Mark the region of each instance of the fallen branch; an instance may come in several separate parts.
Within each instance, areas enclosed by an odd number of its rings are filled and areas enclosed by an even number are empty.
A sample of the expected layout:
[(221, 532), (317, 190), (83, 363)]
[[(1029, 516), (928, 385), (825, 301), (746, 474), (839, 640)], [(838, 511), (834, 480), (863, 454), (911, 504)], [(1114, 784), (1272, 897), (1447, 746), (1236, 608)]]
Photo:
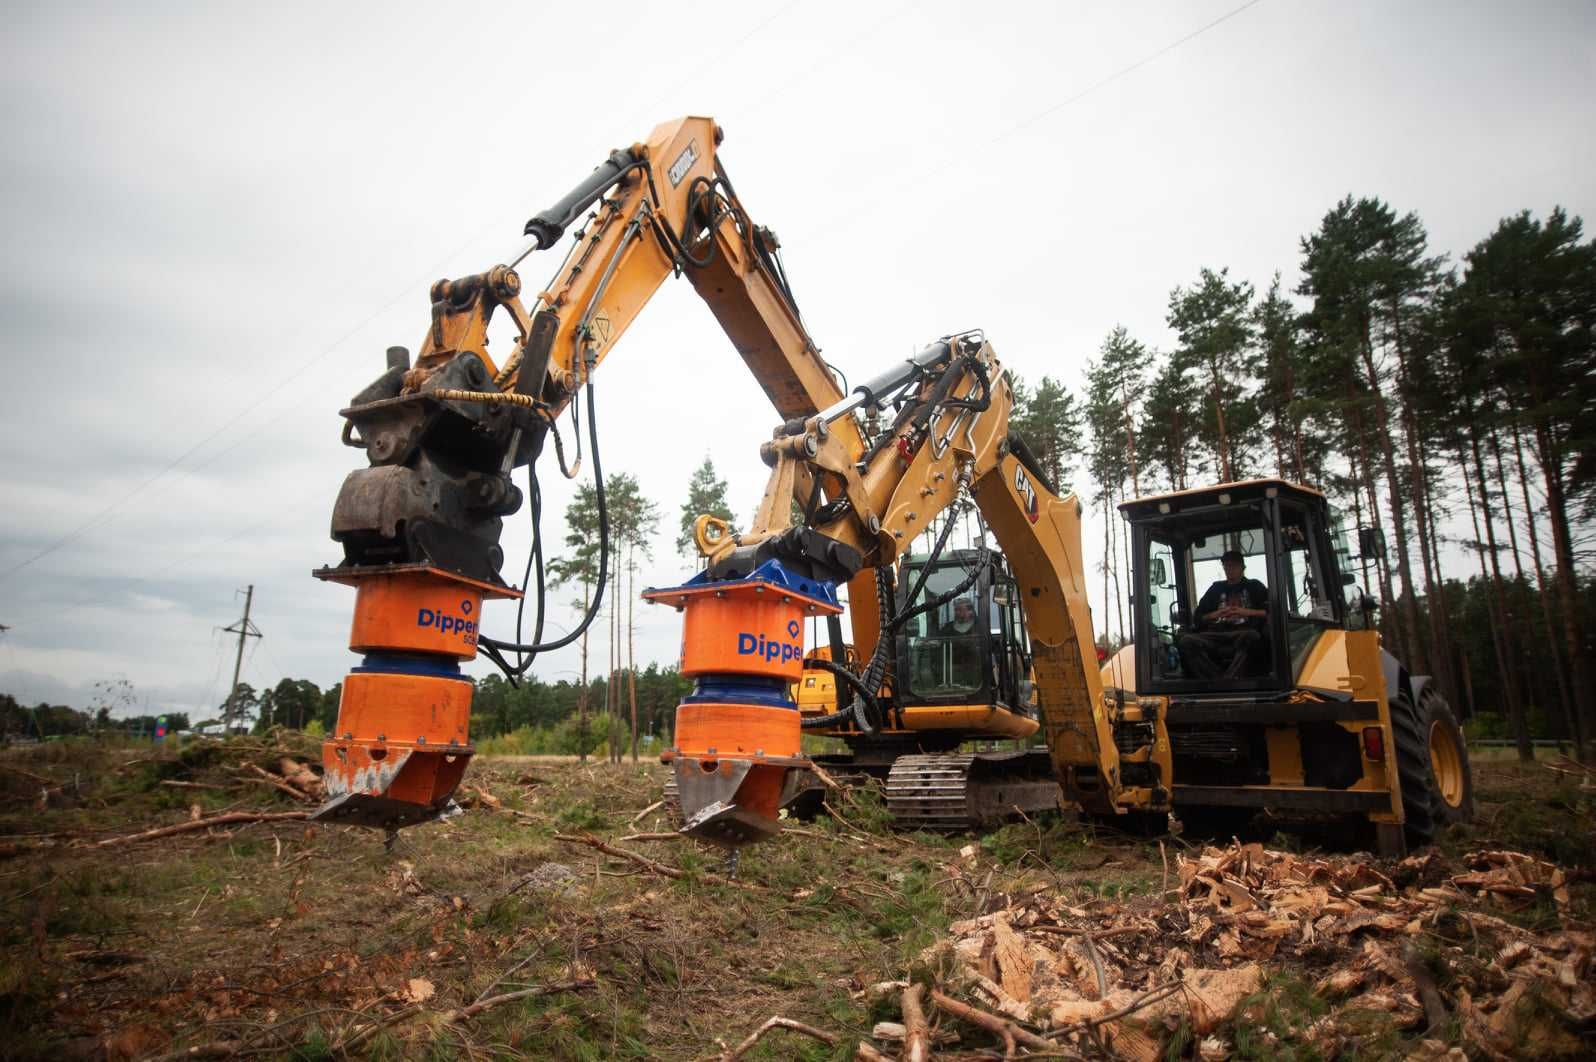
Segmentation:
[[(572, 981), (532, 987), (486, 998), (464, 1007), (445, 1012), (441, 1017), (441, 1024), (460, 1024), (491, 1008), (507, 1002), (594, 986), (591, 978)], [(421, 1013), (424, 1008), (419, 1004), (410, 1004), (380, 1019), (354, 1030), (347, 1036), (335, 1042), (329, 1052), (338, 1055), (358, 1045), (379, 1031), (408, 1020)]]
[(40, 784), (48, 786), (61, 784), (56, 780), (24, 769), (9, 763), (0, 763), (0, 768), (29, 779)]
[[(578, 835), (555, 834), (554, 839), (562, 843), (584, 845), (613, 856), (627, 860), (649, 872), (677, 880), (683, 880), (689, 875), (683, 870), (608, 844), (588, 834)], [(717, 884), (728, 885), (752, 891), (764, 891), (764, 886), (738, 881), (710, 873), (703, 873), (699, 875), (703, 880)]]
[(1008, 1050), (1008, 1054), (1012, 1055), (1014, 1041), (1046, 1051), (1061, 1051), (1062, 1045), (1031, 1032), (1008, 1020), (953, 999), (936, 989), (932, 989), (931, 998), (937, 1007), (945, 1011), (951, 1016), (982, 1028), (1002, 1037)]
[(1064, 1026), (1056, 1031), (1069, 1032), (1085, 1030), (1123, 1018), (1167, 997), (1184, 988), (1182, 983), (1176, 982), (1154, 988), (1126, 1005), (1111, 1012), (1078, 1022), (1069, 1026)]
[(855, 1054), (855, 1062), (889, 1062), (888, 1057), (866, 1042), (861, 1040), (857, 1046)]
[(290, 784), (282, 778), (253, 764), (246, 764), (246, 768), (258, 775), (268, 784), (300, 800), (314, 802), (315, 798)]
[(750, 1049), (767, 1033), (776, 1028), (787, 1029), (818, 1040), (829, 1046), (834, 1046), (838, 1040), (836, 1036), (800, 1022), (780, 1016), (773, 1016), (736, 1046), (720, 1055), (722, 1062), (734, 1062)]
[(817, 763), (811, 762), (810, 766), (817, 777), (827, 788), (840, 791), (843, 787)]
[(924, 985), (912, 984), (902, 992), (900, 1004), (904, 1025), (904, 1047), (901, 1057), (904, 1062), (928, 1062), (931, 1051), (931, 1038), (922, 1003)]
[(635, 825), (642, 820), (645, 816), (663, 806), (664, 801), (660, 800), (646, 807), (636, 814), (630, 821), (630, 825)]
[(638, 841), (670, 841), (683, 839), (683, 835), (675, 832), (647, 832), (626, 835), (618, 839), (618, 843)]
[(197, 819), (171, 826), (161, 827), (134, 834), (118, 836), (91, 843), (88, 847), (98, 848), (155, 839), (172, 835), (206, 829), (214, 826), (251, 823), (266, 821), (303, 820), (312, 813), (304, 810), (285, 812), (229, 812), (206, 818)]
[(523, 999), (592, 987), (595, 982), (591, 979), (579, 979), (571, 981), (533, 987), (489, 997), (445, 1014), (442, 1019), (445, 1024), (459, 1024), (491, 1008), (507, 1002)]
[(212, 784), (175, 780), (161, 780), (158, 785), (177, 788), (208, 790), (225, 791), (235, 787)]

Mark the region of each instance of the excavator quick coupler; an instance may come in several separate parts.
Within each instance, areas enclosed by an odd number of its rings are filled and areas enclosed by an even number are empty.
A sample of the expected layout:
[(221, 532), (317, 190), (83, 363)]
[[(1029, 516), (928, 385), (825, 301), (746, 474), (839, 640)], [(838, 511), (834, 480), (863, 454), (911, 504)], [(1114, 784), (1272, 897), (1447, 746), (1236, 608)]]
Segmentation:
[(673, 745), (660, 758), (673, 769), (685, 824), (682, 833), (734, 849), (778, 834), (779, 809), (812, 764), (801, 751), (800, 714), (788, 688), (802, 677), (806, 617), (841, 613), (833, 584), (794, 575), (777, 560), (769, 560), (741, 579), (715, 580), (706, 572), (679, 586), (646, 590), (644, 600), (671, 605), (683, 613), (681, 673), (695, 681), (694, 691), (677, 707)]

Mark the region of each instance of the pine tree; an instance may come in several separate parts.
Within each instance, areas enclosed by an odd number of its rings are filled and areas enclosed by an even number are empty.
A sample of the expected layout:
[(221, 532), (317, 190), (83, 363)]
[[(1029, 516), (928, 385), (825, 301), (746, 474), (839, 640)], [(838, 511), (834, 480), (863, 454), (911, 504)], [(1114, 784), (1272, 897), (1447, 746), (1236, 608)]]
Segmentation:
[(725, 480), (717, 478), (711, 458), (706, 454), (702, 463), (694, 473), (688, 487), (688, 495), (680, 510), (680, 532), (675, 543), (678, 553), (685, 557), (692, 557), (695, 553), (693, 526), (699, 515), (708, 514), (724, 519), (735, 528), (736, 524), (726, 496), (727, 484)]
[[(592, 605), (592, 595), (596, 588), (600, 564), (600, 525), (596, 492), (593, 485), (585, 483), (580, 485), (565, 512), (566, 530), (564, 555), (549, 561), (547, 567), (552, 586), (558, 588), (574, 584), (580, 586), (581, 594), (572, 603), (584, 617)], [(580, 747), (579, 754), (583, 763), (586, 758), (588, 691), (588, 656), (591, 627), (580, 638), (581, 684), (577, 705), (579, 720)]]
[(1197, 285), (1189, 289), (1175, 288), (1170, 294), (1167, 322), (1180, 336), (1181, 347), (1175, 354), (1176, 364), (1200, 378), (1206, 394), (1204, 439), (1213, 454), (1221, 480), (1231, 481), (1241, 477), (1244, 447), (1256, 430), (1256, 417), (1247, 406), (1247, 385), (1253, 328), (1250, 308), (1254, 292), (1250, 282), (1228, 282), (1228, 268), (1216, 272), (1203, 268)]
[(1554, 577), (1583, 742), (1596, 741), (1596, 679), (1580, 615), (1571, 516), (1582, 498), (1591, 498), (1593, 457), (1596, 453), (1596, 241), (1582, 242), (1582, 221), (1556, 207), (1544, 223), (1525, 212), (1503, 220), (1495, 231), (1468, 253), (1457, 306), (1474, 325), (1470, 331), (1487, 359), (1487, 369), (1512, 418), (1521, 423), (1540, 466), (1553, 545)]
[(1018, 433), (1032, 449), (1055, 487), (1061, 494), (1070, 493), (1067, 484), (1082, 453), (1083, 414), (1073, 395), (1060, 382), (1049, 376), (1044, 376), (1033, 393), (1018, 376), (1010, 376), (1014, 397), (1014, 406), (1010, 416), (1010, 430)]
[(1196, 444), (1198, 423), (1201, 417), (1201, 394), (1175, 359), (1167, 359), (1158, 370), (1148, 390), (1142, 416), (1141, 438), (1147, 466), (1162, 469), (1167, 487), (1172, 490), (1185, 490), (1204, 475), (1208, 466)]
[[(1412, 576), (1409, 543), (1409, 499), (1416, 493), (1399, 473), (1396, 454), (1397, 440), (1413, 440), (1413, 425), (1407, 409), (1399, 404), (1399, 417), (1392, 416), (1386, 394), (1395, 381), (1400, 399), (1403, 377), (1402, 307), (1434, 285), (1439, 262), (1425, 258), (1426, 236), (1416, 215), (1399, 216), (1379, 199), (1346, 197), (1324, 216), (1319, 231), (1302, 241), (1304, 281), (1298, 292), (1314, 299), (1313, 315), (1327, 333), (1342, 341), (1367, 390), (1370, 423), (1368, 434), (1381, 461), (1395, 541), (1396, 559), (1403, 589), (1398, 599), (1400, 642), (1406, 664), (1415, 671), (1428, 672), (1428, 655), (1418, 632), (1416, 583)], [(1366, 472), (1372, 489), (1374, 471), (1366, 461)]]

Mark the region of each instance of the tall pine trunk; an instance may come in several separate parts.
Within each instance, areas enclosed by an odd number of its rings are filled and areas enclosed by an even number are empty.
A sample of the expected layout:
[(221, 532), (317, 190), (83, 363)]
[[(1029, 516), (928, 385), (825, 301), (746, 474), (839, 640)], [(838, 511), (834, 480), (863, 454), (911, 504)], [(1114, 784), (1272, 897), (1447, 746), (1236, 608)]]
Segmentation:
[(1512, 425), (1514, 455), (1535, 576), (1534, 584), (1541, 608), (1542, 632), (1552, 659), (1560, 707), (1570, 738), (1577, 749), (1585, 744), (1585, 728), (1575, 709), (1569, 686), (1568, 671), (1562, 649), (1558, 643), (1552, 600), (1554, 590), (1548, 583), (1540, 546), (1535, 510), (1530, 498), (1528, 479), (1519, 427), (1516, 421)]
[(629, 578), (627, 614), (627, 677), (630, 712), (631, 746), (631, 759), (634, 765), (639, 761), (638, 714), (635, 655), (635, 587), (636, 565), (634, 544), (629, 551), (628, 568)]
[(1563, 479), (1561, 448), (1555, 439), (1550, 425), (1542, 419), (1534, 425), (1534, 438), (1545, 481), (1548, 513), (1552, 533), (1556, 568), (1554, 577), (1562, 616), (1565, 650), (1571, 663), (1572, 683), (1583, 731), (1588, 740), (1596, 739), (1596, 691), (1593, 687), (1592, 661), (1586, 647), (1577, 598), (1576, 573)]
[(1526, 710), (1521, 698), (1516, 666), (1517, 660), (1513, 621), (1503, 589), (1493, 515), (1489, 498), (1489, 486), (1476, 427), (1471, 424), (1469, 437), (1484, 526), (1486, 547), (1490, 559), (1491, 575), (1488, 582), (1494, 603), (1495, 623), (1502, 683), (1514, 729), (1519, 759), (1525, 763), (1534, 760)]
[(1402, 481), (1398, 474), (1392, 437), (1392, 421), (1381, 388), (1381, 383), (1373, 358), (1372, 342), (1365, 325), (1360, 350), (1374, 406), (1375, 427), (1381, 455), (1395, 539), (1398, 571), (1403, 587), (1402, 596), (1397, 599), (1400, 628), (1404, 645), (1403, 663), (1414, 673), (1428, 673), (1427, 661), (1419, 639), (1415, 586), (1411, 571), (1405, 501)]

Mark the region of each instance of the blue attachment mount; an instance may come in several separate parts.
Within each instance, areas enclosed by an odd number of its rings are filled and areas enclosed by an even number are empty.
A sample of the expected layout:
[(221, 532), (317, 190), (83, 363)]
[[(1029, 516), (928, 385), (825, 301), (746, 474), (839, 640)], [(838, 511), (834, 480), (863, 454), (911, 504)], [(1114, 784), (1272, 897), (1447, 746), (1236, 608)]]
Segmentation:
[(711, 579), (707, 570), (700, 572), (684, 583), (676, 586), (644, 589), (644, 597), (652, 597), (680, 590), (723, 589), (760, 584), (777, 588), (795, 597), (823, 607), (828, 611), (841, 610), (835, 583), (800, 577), (791, 572), (777, 559), (771, 559), (762, 563), (747, 576), (741, 579), (721, 580)]

